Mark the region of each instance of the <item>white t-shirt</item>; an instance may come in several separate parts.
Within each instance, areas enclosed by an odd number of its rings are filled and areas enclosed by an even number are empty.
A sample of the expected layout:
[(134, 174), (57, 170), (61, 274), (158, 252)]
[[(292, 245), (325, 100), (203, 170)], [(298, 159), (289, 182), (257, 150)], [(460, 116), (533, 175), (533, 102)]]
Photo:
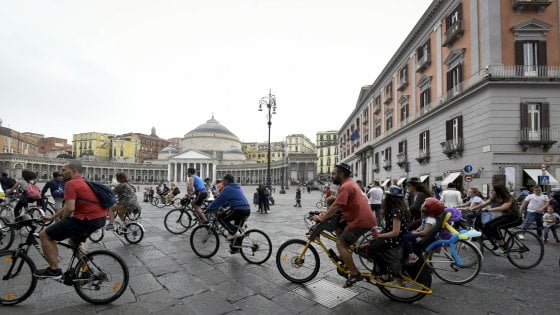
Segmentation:
[(479, 196), (475, 196), (470, 199), (470, 206), (473, 206), (478, 205), (482, 203), (483, 203), (483, 202), (482, 198), (478, 197)]
[(548, 200), (548, 196), (542, 195), (538, 196), (534, 194), (531, 194), (525, 198), (525, 202), (526, 200), (528, 202), (527, 207), (527, 211), (530, 212), (534, 212), (545, 213), (543, 212), (545, 211), (540, 209), (545, 205)]
[(462, 203), (462, 197), (460, 192), (454, 189), (448, 189), (443, 192), (441, 196), (441, 201), (444, 205), (444, 206), (448, 208), (451, 207), (455, 207), (460, 204)]
[(368, 191), (367, 195), (369, 200), (369, 204), (381, 204), (383, 196), (383, 189), (382, 191), (381, 187), (375, 186), (377, 187), (373, 187)]
[(556, 224), (556, 220), (560, 220), (560, 216), (556, 213), (551, 213), (553, 214), (547, 213), (546, 212), (543, 216), (543, 226), (548, 227), (550, 227)]

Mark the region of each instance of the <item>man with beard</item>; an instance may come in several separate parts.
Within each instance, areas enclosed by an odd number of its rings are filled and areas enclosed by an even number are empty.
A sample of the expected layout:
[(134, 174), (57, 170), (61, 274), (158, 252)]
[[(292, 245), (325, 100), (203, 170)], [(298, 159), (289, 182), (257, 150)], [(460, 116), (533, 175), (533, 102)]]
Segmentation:
[(362, 275), (357, 269), (353, 261), (352, 252), (348, 251), (349, 247), (355, 243), (361, 235), (369, 231), (373, 227), (377, 225), (376, 220), (370, 208), (367, 198), (360, 188), (351, 178), (351, 170), (350, 166), (344, 163), (338, 163), (335, 167), (332, 173), (332, 180), (334, 184), (339, 186), (335, 202), (327, 211), (323, 216), (315, 216), (314, 220), (321, 223), (330, 218), (340, 211), (346, 224), (343, 231), (337, 237), (336, 245), (341, 258), (351, 272), (344, 287), (350, 287), (356, 282), (363, 279)]

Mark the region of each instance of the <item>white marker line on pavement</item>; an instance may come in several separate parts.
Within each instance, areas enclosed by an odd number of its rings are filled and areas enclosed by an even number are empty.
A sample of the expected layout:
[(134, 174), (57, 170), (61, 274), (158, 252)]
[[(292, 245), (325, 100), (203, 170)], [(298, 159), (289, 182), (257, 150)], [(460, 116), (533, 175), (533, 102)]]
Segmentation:
[(485, 275), (497, 277), (502, 278), (506, 278), (506, 276), (501, 274), (497, 274), (489, 273), (480, 272), (479, 274), (481, 275)]

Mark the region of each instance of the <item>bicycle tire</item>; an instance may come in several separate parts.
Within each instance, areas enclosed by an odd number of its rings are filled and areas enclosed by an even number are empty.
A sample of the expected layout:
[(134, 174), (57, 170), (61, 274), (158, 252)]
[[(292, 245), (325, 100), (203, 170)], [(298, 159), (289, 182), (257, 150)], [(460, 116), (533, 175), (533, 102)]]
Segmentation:
[(0, 217), (0, 251), (7, 250), (11, 247), (14, 241), (15, 237), (15, 230), (7, 226), (7, 222), (8, 224), (9, 222), (8, 218)]
[(105, 232), (104, 231), (104, 227), (101, 228), (95, 231), (88, 236), (89, 240), (90, 240), (95, 243), (99, 243), (104, 237)]
[[(20, 252), (17, 257), (13, 257), (17, 254), (15, 251), (2, 251), (0, 254), (0, 305), (14, 305), (24, 301), (32, 294), (37, 284), (37, 279), (32, 275), (36, 269), (35, 265), (31, 258), (27, 254)], [(28, 288), (23, 291), (21, 295), (11, 291), (17, 287), (9, 283), (16, 278), (25, 281), (23, 275), (29, 278), (30, 283)], [(10, 268), (17, 266), (18, 262), (20, 264), (17, 268), (16, 275), (10, 279), (4, 280), (4, 276), (6, 276)], [(18, 282), (17, 288), (21, 287), (20, 280)], [(24, 272), (29, 269), (28, 275)], [(29, 267), (25, 269), (25, 263)]]
[[(299, 239), (291, 239), (282, 244), (277, 251), (276, 260), (276, 264), (279, 271), (283, 277), (292, 282), (301, 284), (310, 281), (318, 274), (320, 267), (320, 259), (316, 249), (311, 244), (309, 245), (306, 253), (302, 253), (303, 248), (307, 245), (307, 242)], [(308, 261), (313, 259), (314, 264), (309, 268), (312, 272), (305, 276), (291, 275), (285, 268), (289, 266), (295, 267), (295, 270), (304, 270), (307, 266), (306, 261)], [(302, 262), (298, 262), (297, 259), (301, 254), (305, 255)], [(290, 251), (287, 247), (294, 245), (299, 248)], [(311, 255), (307, 255), (310, 251)]]
[(192, 223), (192, 218), (190, 214), (185, 210), (181, 208), (171, 209), (165, 216), (164, 219), (164, 225), (167, 231), (173, 234), (177, 235), (185, 233), (191, 227)]
[[(261, 264), (267, 261), (270, 257), (272, 253), (272, 244), (270, 238), (262, 230), (253, 229), (245, 232), (241, 240), (241, 247), (240, 249), (241, 255), (248, 263), (253, 264)], [(253, 259), (256, 253), (261, 253), (265, 255), (257, 260)]]
[(124, 234), (126, 240), (131, 244), (137, 244), (143, 239), (144, 235), (144, 230), (142, 226), (138, 223), (134, 222), (131, 222), (126, 225), (127, 233)]
[[(45, 216), (45, 212), (40, 208), (36, 207), (32, 207), (27, 210), (27, 212), (32, 218), (40, 221), (40, 223), (36, 224), (36, 228), (35, 232), (38, 233), (42, 231), (44, 229), (45, 225), (45, 221), (40, 220)], [(25, 229), (30, 232), (30, 227), (26, 225)]]
[(181, 198), (175, 198), (172, 203), (172, 206), (176, 208), (182, 207), (181, 206)]
[(316, 208), (320, 209), (324, 207), (324, 203), (320, 201), (316, 203)]
[[(468, 283), (475, 279), (479, 274), (481, 270), (482, 260), (482, 255), (476, 246), (469, 241), (459, 240), (455, 245), (457, 249), (457, 254), (463, 261), (463, 266), (459, 266), (452, 255), (449, 246), (442, 246), (439, 252), (433, 251), (428, 256), (428, 263), (434, 275), (443, 281), (451, 284), (460, 285)], [(464, 277), (462, 271), (466, 271)], [(453, 274), (457, 277), (452, 277)], [(444, 268), (449, 268), (449, 270)]]
[[(506, 241), (507, 259), (516, 267), (522, 269), (529, 269), (539, 265), (543, 258), (544, 254), (544, 245), (541, 239), (534, 232), (519, 230), (513, 233), (507, 231), (508, 237)], [(538, 256), (532, 263), (531, 261), (527, 264), (521, 264), (525, 257), (529, 257), (527, 253), (534, 253)], [(523, 239), (520, 239), (519, 235), (523, 235)]]
[[(190, 244), (193, 251), (196, 255), (202, 258), (209, 258), (213, 256), (217, 253), (220, 244), (218, 235), (215, 230), (211, 227), (207, 225), (200, 225), (195, 227), (190, 236)], [(204, 252), (203, 250), (206, 246), (202, 245), (208, 243), (214, 241), (215, 243), (214, 247), (210, 247), (208, 252)]]
[(157, 199), (155, 206), (160, 209), (165, 207), (166, 205), (167, 207), (167, 203), (165, 199)]
[[(47, 204), (45, 207), (43, 207), (44, 214), (50, 216), (55, 216), (53, 215), (57, 212), (51, 207), (53, 207), (52, 204), (48, 203)], [(48, 226), (52, 224), (55, 221), (53, 220), (49, 221), (45, 221), (44, 223), (44, 226)]]
[[(129, 281), (129, 274), (127, 265), (121, 257), (114, 253), (106, 250), (97, 250), (85, 254), (85, 258), (77, 263), (73, 273), (74, 288), (79, 296), (86, 301), (92, 304), (107, 304), (116, 300), (125, 292)], [(100, 292), (102, 287), (110, 287), (109, 297), (99, 298), (91, 297), (85, 292)], [(115, 270), (122, 271), (122, 275), (117, 275), (109, 270), (108, 267), (114, 267)], [(112, 285), (106, 286), (102, 284), (105, 282), (112, 282)], [(111, 262), (104, 261), (103, 257)]]
[[(361, 264), (364, 268), (366, 270), (370, 272), (374, 270), (375, 265), (375, 261), (372, 259), (368, 259), (368, 258), (361, 255), (358, 255)], [(370, 232), (362, 234), (356, 243), (356, 249), (362, 245), (366, 244), (367, 243), (372, 239), (371, 234)]]
[[(423, 298), (427, 293), (411, 292), (412, 296), (408, 296), (400, 295), (410, 292), (402, 289), (396, 288), (390, 288), (386, 287), (381, 284), (377, 285), (381, 292), (392, 300), (407, 303), (411, 303), (419, 300)], [(420, 283), (426, 287), (431, 288), (432, 280), (430, 268), (429, 268), (424, 264), (418, 264), (413, 266), (409, 266), (404, 268), (403, 273), (405, 275), (416, 274), (418, 277), (409, 277), (413, 279), (417, 278), (416, 282)], [(403, 283), (401, 285), (405, 286), (405, 281), (416, 288), (418, 287), (413, 284), (408, 280), (403, 280)], [(417, 265), (421, 265), (421, 270), (414, 272)]]

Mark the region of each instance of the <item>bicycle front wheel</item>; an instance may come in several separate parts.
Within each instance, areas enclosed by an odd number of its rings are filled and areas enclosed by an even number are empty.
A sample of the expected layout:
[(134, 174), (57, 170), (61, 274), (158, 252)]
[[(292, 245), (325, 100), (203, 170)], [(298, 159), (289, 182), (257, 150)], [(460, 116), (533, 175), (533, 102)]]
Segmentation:
[(90, 234), (88, 238), (93, 242), (96, 243), (100, 242), (104, 237), (104, 229), (103, 227), (95, 231), (91, 234)]
[(304, 283), (313, 279), (319, 271), (320, 267), (320, 260), (316, 249), (305, 241), (297, 239), (293, 239), (287, 241), (281, 245), (277, 252), (276, 259), (277, 266), (282, 276), (288, 280), (295, 283)]
[(192, 218), (190, 214), (182, 208), (172, 210), (167, 213), (164, 219), (164, 226), (170, 233), (175, 234), (183, 234), (188, 230), (192, 223)]
[[(45, 216), (45, 212), (41, 209), (36, 207), (33, 207), (29, 209), (28, 208), (27, 212), (33, 219), (40, 220)], [(37, 233), (41, 232), (44, 228), (45, 224), (45, 221), (40, 221), (40, 223), (37, 223), (35, 232)], [(30, 227), (26, 226), (27, 231), (30, 231)]]
[(270, 238), (262, 231), (253, 229), (245, 232), (241, 240), (240, 250), (242, 256), (248, 263), (255, 264), (262, 264), (268, 260), (272, 253), (272, 244)]
[(435, 275), (440, 279), (445, 282), (458, 285), (465, 284), (475, 279), (478, 275), (480, 273), (482, 261), (482, 254), (471, 242), (460, 240), (455, 244), (453, 245), (458, 257), (461, 259), (461, 263), (455, 260), (452, 254), (452, 248), (448, 245), (440, 247), (440, 249), (429, 254), (428, 259), (428, 263)]
[(16, 256), (16, 251), (4, 251), (0, 253), (0, 305), (14, 305), (23, 301), (29, 297), (33, 292), (37, 284), (37, 279), (32, 275), (36, 268), (32, 260), (25, 254), (21, 253)]
[(144, 234), (144, 230), (142, 226), (138, 223), (134, 222), (132, 222), (126, 225), (126, 233), (124, 234), (125, 238), (128, 242), (132, 244), (136, 244), (140, 242), (143, 238)]
[(0, 217), (0, 251), (9, 249), (13, 243), (15, 236), (15, 231), (11, 228), (7, 226), (8, 221), (9, 220), (3, 217)]
[(535, 267), (542, 261), (544, 254), (544, 245), (541, 239), (533, 232), (520, 230), (513, 233), (508, 233), (508, 239), (506, 240), (507, 258), (515, 267), (522, 269), (529, 269)]
[(124, 293), (128, 285), (129, 279), (128, 267), (121, 257), (109, 251), (103, 250), (97, 250), (86, 254), (84, 258), (80, 259), (74, 270), (73, 277), (74, 287), (79, 296), (89, 303), (96, 304), (107, 304), (116, 300)]
[(324, 206), (323, 202), (320, 201), (316, 203), (316, 207), (319, 209), (323, 208)]
[(219, 248), (219, 239), (218, 235), (215, 230), (211, 227), (207, 225), (198, 225), (192, 232), (190, 236), (190, 244), (193, 251), (197, 256), (204, 258), (209, 258), (216, 254)]

